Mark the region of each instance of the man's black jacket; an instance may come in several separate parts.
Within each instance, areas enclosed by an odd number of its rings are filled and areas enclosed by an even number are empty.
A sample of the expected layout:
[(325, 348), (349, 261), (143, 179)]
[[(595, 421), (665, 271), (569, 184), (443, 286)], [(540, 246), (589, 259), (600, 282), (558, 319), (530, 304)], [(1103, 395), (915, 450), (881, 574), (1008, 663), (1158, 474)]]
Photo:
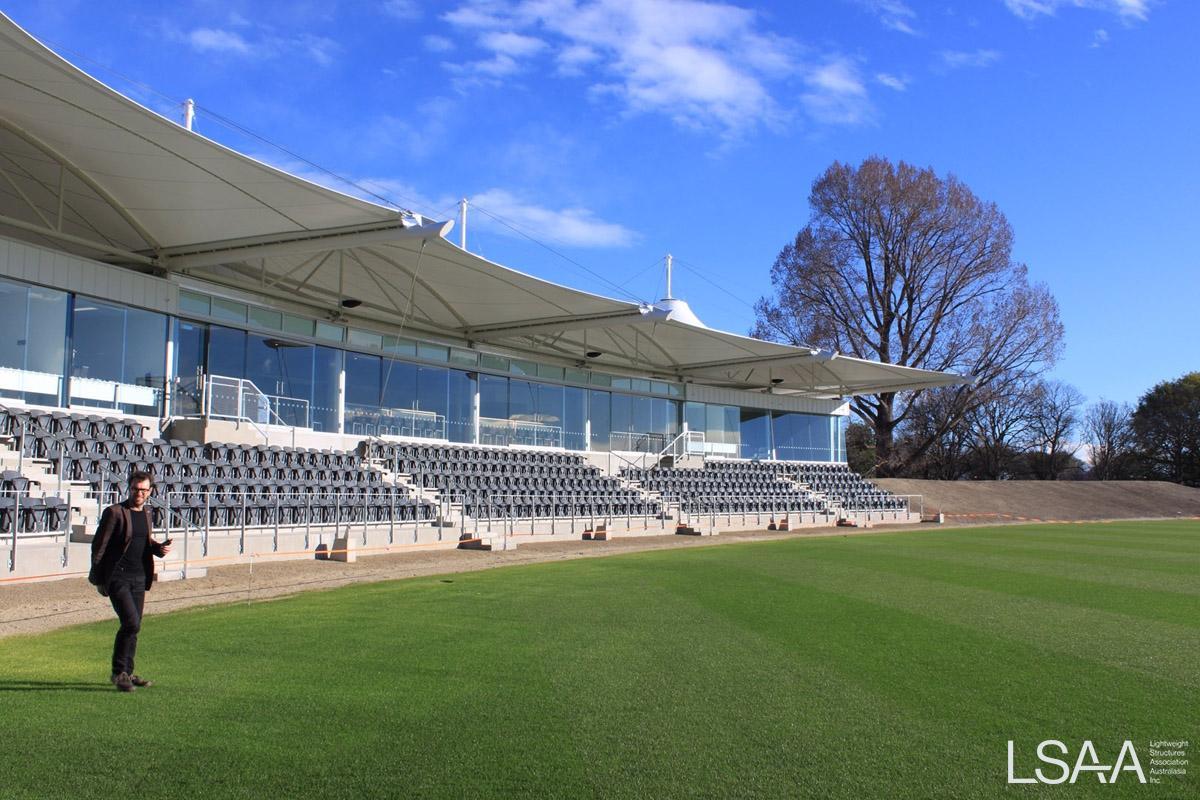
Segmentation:
[[(153, 531), (153, 522), (149, 507), (145, 507), (141, 512), (130, 511), (127, 501), (107, 507), (104, 511), (92, 544), (92, 565), (88, 581), (97, 586), (106, 587), (114, 569), (129, 545), (132, 537), (132, 513), (143, 513), (147, 515), (147, 531)], [(155, 578), (153, 556), (163, 557), (162, 544), (149, 536), (143, 554), (143, 569), (145, 574), (146, 590), (150, 589)]]

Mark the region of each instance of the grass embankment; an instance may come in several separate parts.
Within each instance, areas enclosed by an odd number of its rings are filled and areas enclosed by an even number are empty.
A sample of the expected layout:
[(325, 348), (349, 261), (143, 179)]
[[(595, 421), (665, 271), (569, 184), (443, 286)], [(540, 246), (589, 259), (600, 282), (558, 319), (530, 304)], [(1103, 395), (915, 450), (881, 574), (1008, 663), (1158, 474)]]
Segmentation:
[(105, 682), (114, 621), (0, 642), (0, 705), (7, 767), (0, 781), (2, 797), (264, 797), (507, 796), (924, 798), (1009, 796), (1052, 791), (1058, 796), (1196, 797), (1200, 765), (1157, 786), (1141, 786), (1129, 771), (1112, 787), (1085, 773), (1075, 787), (1006, 786), (1006, 742), (1017, 741), (1019, 774), (1031, 775), (1036, 744), (1052, 737), (1077, 748), (1088, 738), (1110, 764), (1123, 740), (1132, 739), (1148, 771), (1150, 739), (1196, 739), (1200, 697), (1200, 523), (1181, 522), (988, 528), (805, 539), (629, 555), (353, 587), (247, 606), (240, 604), (146, 617), (138, 671), (160, 684), (126, 696)]

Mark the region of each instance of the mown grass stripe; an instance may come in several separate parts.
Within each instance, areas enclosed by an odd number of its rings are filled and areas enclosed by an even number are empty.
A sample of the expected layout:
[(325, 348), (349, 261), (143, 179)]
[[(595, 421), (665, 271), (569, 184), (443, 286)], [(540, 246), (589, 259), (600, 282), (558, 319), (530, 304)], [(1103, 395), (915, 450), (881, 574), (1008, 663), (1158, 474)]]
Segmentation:
[[(1110, 758), (1123, 739), (1189, 738), (1200, 693), (1194, 666), (1200, 643), (1195, 627), (1171, 622), (1199, 588), (1179, 574), (1179, 597), (1164, 593), (1136, 569), (1123, 578), (1130, 586), (1091, 586), (1075, 562), (1061, 579), (980, 564), (972, 536), (943, 531), (790, 540), (626, 555), (351, 587), (264, 603), (227, 605), (147, 618), (140, 667), (162, 682), (151, 690), (124, 697), (103, 682), (112, 622), (0, 641), (0, 682), (6, 741), (20, 743), (21, 764), (2, 779), (5, 798), (87, 797), (110, 785), (145, 798), (370, 797), (675, 797), (970, 798), (1031, 794), (1005, 784), (1005, 742), (1013, 738), (1029, 752), (1042, 739), (1091, 740)], [(1131, 783), (1103, 786), (1054, 787), (1056, 797), (1145, 797), (1150, 788)], [(1048, 555), (1024, 552), (1017, 537), (1009, 550), (989, 542), (989, 558), (1023, 568), (1049, 568)], [(151, 754), (144, 762), (116, 760), (107, 731), (119, 731), (128, 751)], [(1163, 797), (1196, 795), (1195, 776), (1161, 788)], [(1107, 560), (1105, 576), (1118, 580), (1123, 560)]]

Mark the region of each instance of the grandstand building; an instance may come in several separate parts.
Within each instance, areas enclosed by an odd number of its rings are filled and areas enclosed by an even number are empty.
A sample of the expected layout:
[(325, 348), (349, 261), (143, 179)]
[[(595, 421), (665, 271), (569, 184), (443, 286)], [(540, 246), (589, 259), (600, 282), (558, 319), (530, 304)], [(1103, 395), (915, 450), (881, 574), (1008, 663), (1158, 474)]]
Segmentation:
[[(175, 497), (161, 515), (164, 525), (197, 530), (227, 527), (251, 527), (343, 524), (342, 511), (365, 531), (393, 521), (399, 497), (406, 522), (449, 521), (471, 534), (485, 518), (610, 518), (614, 512), (676, 519), (701, 495), (706, 510), (737, 486), (743, 513), (771, 514), (776, 507), (829, 514), (836, 487), (870, 487), (845, 469), (844, 423), (851, 395), (954, 384), (962, 378), (767, 342), (707, 328), (678, 298), (645, 305), (604, 297), (526, 275), (464, 250), (446, 238), (453, 224), (351, 197), (248, 158), (157, 114), (83, 73), (0, 15), (0, 397), (6, 477), (0, 507), (0, 540), (15, 552), (18, 535), (84, 530), (98, 504), (110, 500), (131, 468), (148, 465)], [(309, 488), (330, 485), (354, 491), (331, 515), (313, 512)], [(198, 499), (197, 485), (234, 484), (224, 496)]]

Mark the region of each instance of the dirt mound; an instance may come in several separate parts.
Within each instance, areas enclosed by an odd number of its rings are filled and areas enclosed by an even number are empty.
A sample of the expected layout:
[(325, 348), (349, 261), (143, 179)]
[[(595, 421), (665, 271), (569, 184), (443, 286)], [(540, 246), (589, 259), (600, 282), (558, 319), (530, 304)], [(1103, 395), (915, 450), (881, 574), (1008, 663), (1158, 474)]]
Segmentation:
[(923, 495), (925, 515), (944, 513), (950, 521), (962, 522), (977, 518), (983, 523), (1006, 519), (1061, 520), (1081, 520), (1159, 517), (1200, 517), (1200, 489), (1164, 482), (1136, 481), (944, 481), (905, 479), (880, 479), (874, 482), (893, 493)]

